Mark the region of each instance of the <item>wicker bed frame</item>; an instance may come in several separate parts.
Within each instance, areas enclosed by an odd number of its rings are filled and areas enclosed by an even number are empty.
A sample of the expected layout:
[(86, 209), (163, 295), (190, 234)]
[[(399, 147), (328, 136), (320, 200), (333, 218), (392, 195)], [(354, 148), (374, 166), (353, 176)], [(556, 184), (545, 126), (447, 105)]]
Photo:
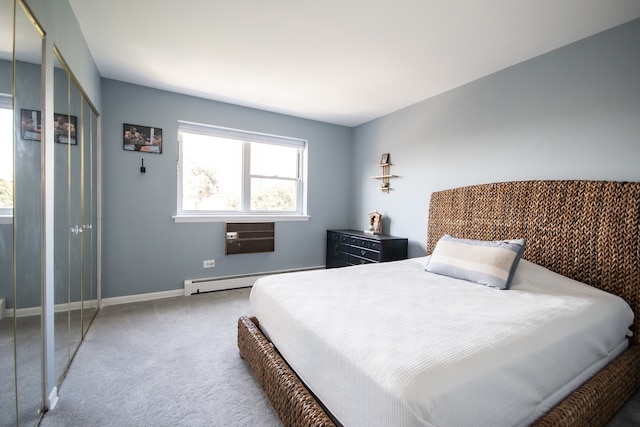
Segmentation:
[[(561, 274), (622, 297), (629, 303), (635, 314), (629, 348), (621, 355), (561, 402), (534, 425), (539, 426), (604, 426), (640, 386), (640, 236), (640, 183), (597, 181), (523, 181), (479, 185), (441, 191), (432, 194), (428, 222), (427, 253), (431, 253), (438, 239), (446, 233), (461, 238), (493, 240), (508, 238), (527, 238), (527, 246), (524, 258)], [(256, 318), (240, 317), (238, 324), (238, 344), (240, 351), (285, 426), (331, 426), (336, 424), (260, 331)]]

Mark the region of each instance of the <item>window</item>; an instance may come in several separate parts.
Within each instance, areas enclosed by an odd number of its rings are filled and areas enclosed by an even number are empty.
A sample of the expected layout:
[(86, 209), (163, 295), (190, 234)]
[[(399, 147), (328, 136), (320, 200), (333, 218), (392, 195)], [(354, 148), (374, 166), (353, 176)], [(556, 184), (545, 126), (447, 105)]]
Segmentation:
[(305, 181), (306, 141), (297, 139), (179, 121), (178, 126), (179, 158), (178, 165), (178, 193), (176, 221), (188, 218), (235, 218), (243, 216), (254, 218), (261, 217), (299, 219), (305, 217)]
[(11, 217), (13, 209), (13, 183), (14, 179), (13, 166), (13, 119), (12, 100), (11, 95), (0, 94), (0, 217)]

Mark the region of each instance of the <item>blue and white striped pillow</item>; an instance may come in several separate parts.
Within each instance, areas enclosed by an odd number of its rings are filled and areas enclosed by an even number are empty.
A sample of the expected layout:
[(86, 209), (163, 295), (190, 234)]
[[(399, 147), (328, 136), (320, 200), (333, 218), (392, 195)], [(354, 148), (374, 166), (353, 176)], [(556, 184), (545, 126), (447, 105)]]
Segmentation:
[(437, 243), (426, 266), (426, 271), (469, 281), (499, 289), (508, 289), (514, 273), (525, 248), (526, 243), (524, 239), (495, 241), (487, 241), (460, 239), (445, 234)]

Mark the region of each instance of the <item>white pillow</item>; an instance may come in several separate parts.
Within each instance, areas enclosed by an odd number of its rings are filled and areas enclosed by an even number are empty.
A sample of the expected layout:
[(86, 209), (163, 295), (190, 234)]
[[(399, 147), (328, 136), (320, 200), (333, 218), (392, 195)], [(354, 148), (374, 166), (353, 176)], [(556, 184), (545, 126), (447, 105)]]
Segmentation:
[(437, 243), (426, 266), (425, 271), (465, 280), (499, 289), (508, 289), (514, 273), (525, 249), (526, 243), (524, 239), (512, 240), (488, 241), (460, 239), (445, 234)]

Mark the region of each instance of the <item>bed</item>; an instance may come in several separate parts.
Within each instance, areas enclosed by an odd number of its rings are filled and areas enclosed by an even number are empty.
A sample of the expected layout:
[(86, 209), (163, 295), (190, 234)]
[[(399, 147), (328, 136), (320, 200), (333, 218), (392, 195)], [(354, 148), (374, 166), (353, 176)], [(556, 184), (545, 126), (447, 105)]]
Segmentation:
[[(640, 183), (588, 181), (526, 181), (479, 185), (436, 192), (431, 197), (426, 252), (432, 255), (443, 235), (491, 241), (517, 237), (526, 239), (526, 248), (513, 279), (514, 287), (506, 292), (479, 286), (472, 287), (467, 300), (480, 302), (481, 294), (516, 295), (520, 290), (523, 274), (532, 269), (541, 269), (548, 273), (562, 275), (561, 279), (577, 285), (580, 293), (601, 290), (613, 295), (611, 300), (624, 300), (631, 315), (618, 320), (630, 334), (619, 343), (614, 339), (609, 339), (608, 357), (589, 362), (590, 369), (585, 369), (581, 376), (571, 377), (554, 398), (541, 403), (536, 410), (520, 418), (513, 425), (604, 425), (622, 406), (640, 385), (640, 353), (637, 339), (639, 303), (637, 288), (640, 284), (639, 265)], [(335, 356), (328, 350), (315, 350), (295, 356), (292, 349), (308, 346), (277, 337), (275, 347), (262, 331), (275, 331), (269, 311), (261, 308), (257, 317), (241, 317), (238, 323), (238, 346), (242, 355), (285, 425), (334, 425), (350, 418), (331, 399), (331, 394), (349, 393), (342, 387), (359, 381), (352, 378), (342, 384), (340, 378), (332, 379), (332, 391), (315, 384), (318, 380), (309, 375), (309, 366), (328, 372), (323, 363)], [(486, 384), (471, 392), (472, 398), (459, 393), (465, 388), (449, 387), (449, 392), (435, 392), (434, 414), (428, 414), (416, 421), (399, 413), (397, 425), (438, 425), (438, 419), (454, 423), (456, 414), (471, 411), (469, 416), (481, 416), (471, 410), (485, 407), (482, 394), (477, 391), (499, 389), (495, 384)], [(375, 277), (404, 275), (406, 267), (422, 274), (428, 259), (414, 259), (398, 262), (285, 276), (286, 280), (306, 284), (317, 274), (334, 274), (327, 282), (348, 284), (362, 280), (356, 276), (371, 274)], [(607, 317), (596, 319), (594, 315), (580, 320), (562, 307), (568, 318), (592, 331), (615, 321)], [(376, 407), (383, 394), (364, 386), (353, 401), (370, 408)], [(357, 310), (348, 320), (352, 326), (363, 326), (384, 315), (367, 311), (358, 317)], [(559, 335), (566, 351), (584, 352), (572, 339)], [(468, 347), (475, 347), (479, 334), (473, 332), (460, 341)], [(316, 335), (295, 322), (288, 327), (296, 334)], [(298, 376), (280, 354), (288, 354), (300, 371)], [(436, 413), (448, 404), (460, 406), (442, 415)], [(322, 318), (322, 311), (313, 311), (309, 316), (312, 322)], [(382, 283), (370, 291), (380, 295), (385, 291)], [(404, 291), (394, 290), (384, 297), (385, 301)], [(464, 368), (455, 365), (445, 378)], [(388, 353), (394, 342), (389, 341), (382, 353)], [(441, 339), (436, 330), (430, 329), (433, 339)], [(511, 356), (507, 346), (497, 352)], [(339, 376), (346, 376), (350, 369), (341, 368)], [(436, 295), (440, 291), (429, 289), (427, 295)], [(566, 359), (556, 354), (549, 361)], [(410, 328), (405, 324), (396, 334)], [(252, 292), (264, 287), (259, 282)], [(301, 376), (318, 397), (311, 393)], [(484, 356), (489, 360), (496, 359), (495, 355)], [(544, 300), (544, 305), (553, 305), (552, 301)], [(394, 332), (379, 332), (392, 337)], [(422, 385), (421, 394), (430, 387)], [(538, 350), (526, 350), (519, 353), (530, 353)], [(353, 288), (355, 294), (364, 290)], [(261, 325), (261, 315), (267, 323)], [(510, 302), (499, 311), (508, 309)], [(272, 311), (280, 313), (280, 306)], [(341, 306), (340, 312), (349, 311)]]

